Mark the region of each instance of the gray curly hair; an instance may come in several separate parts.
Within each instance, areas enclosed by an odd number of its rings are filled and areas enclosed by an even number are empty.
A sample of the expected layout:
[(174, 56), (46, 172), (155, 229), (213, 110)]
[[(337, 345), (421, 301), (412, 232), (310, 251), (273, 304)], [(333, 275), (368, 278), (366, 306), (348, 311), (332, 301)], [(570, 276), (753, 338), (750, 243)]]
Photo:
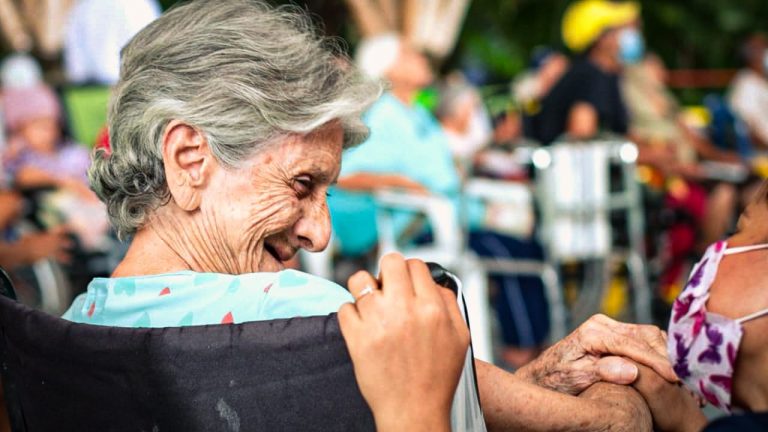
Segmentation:
[(318, 35), (304, 12), (294, 7), (273, 8), (258, 0), (195, 0), (172, 9), (138, 33), (123, 49), (120, 77), (111, 97), (108, 117), (111, 152), (97, 151), (88, 174), (92, 188), (106, 205), (110, 219), (121, 239), (133, 234), (145, 223), (149, 214), (169, 199), (162, 157), (161, 141), (166, 125), (175, 118), (203, 132), (213, 154), (224, 166), (233, 167), (267, 146), (293, 134), (306, 134), (332, 121), (339, 121), (343, 128), (345, 148), (364, 141), (369, 132), (360, 116), (381, 94), (381, 85), (366, 78), (351, 65), (336, 41)]

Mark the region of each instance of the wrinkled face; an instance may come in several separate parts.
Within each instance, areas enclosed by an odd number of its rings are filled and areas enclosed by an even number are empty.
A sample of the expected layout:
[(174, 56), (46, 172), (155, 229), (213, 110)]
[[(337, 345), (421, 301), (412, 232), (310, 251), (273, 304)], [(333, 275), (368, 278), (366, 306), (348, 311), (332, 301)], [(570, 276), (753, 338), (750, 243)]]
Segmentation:
[(284, 267), (283, 262), (293, 257), (300, 248), (315, 252), (323, 250), (327, 246), (330, 235), (330, 219), (326, 201), (327, 189), (335, 182), (340, 170), (343, 136), (342, 127), (334, 122), (308, 135), (291, 137), (262, 150), (236, 168), (217, 171), (206, 191), (201, 207), (217, 237), (223, 239), (232, 256), (241, 262), (234, 266), (223, 265), (236, 268), (241, 272), (266, 272), (279, 271)]
[(18, 130), (31, 150), (43, 153), (48, 153), (54, 151), (57, 143), (60, 137), (59, 125), (56, 119), (52, 117), (40, 117), (28, 121)]

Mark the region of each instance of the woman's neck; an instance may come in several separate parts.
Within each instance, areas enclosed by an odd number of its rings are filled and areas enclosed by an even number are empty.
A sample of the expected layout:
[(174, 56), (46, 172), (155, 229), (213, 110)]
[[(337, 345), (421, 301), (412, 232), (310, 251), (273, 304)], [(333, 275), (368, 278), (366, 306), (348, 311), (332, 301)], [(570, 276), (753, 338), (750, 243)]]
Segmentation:
[(184, 270), (193, 270), (193, 268), (162, 239), (152, 227), (147, 227), (139, 230), (133, 238), (125, 257), (113, 272), (111, 277), (140, 276), (167, 273)]
[[(263, 252), (260, 247), (239, 253), (226, 242), (224, 234), (205, 218), (201, 211), (188, 211), (181, 209), (172, 201), (166, 205), (156, 209), (144, 226), (135, 234), (125, 258), (113, 273), (113, 277), (158, 274), (184, 270), (199, 272), (211, 272), (231, 274), (240, 274), (260, 271)], [(258, 232), (255, 237), (264, 238), (264, 232)]]

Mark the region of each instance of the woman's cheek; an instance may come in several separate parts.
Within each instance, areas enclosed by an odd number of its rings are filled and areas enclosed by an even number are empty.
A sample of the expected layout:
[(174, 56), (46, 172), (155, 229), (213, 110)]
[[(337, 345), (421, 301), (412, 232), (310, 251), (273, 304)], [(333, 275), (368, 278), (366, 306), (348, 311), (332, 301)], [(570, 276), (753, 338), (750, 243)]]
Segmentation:
[(271, 235), (290, 227), (299, 219), (301, 212), (299, 201), (292, 192), (280, 194), (272, 194), (264, 196), (261, 200), (252, 204), (249, 219), (253, 230), (260, 232), (263, 235)]

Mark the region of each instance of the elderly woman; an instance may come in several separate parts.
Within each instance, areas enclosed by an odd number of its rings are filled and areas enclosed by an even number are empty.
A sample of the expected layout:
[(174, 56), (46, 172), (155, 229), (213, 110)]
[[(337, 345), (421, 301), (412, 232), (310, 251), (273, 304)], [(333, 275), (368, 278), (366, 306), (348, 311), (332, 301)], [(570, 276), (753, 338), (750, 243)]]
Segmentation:
[[(419, 403), (430, 393), (449, 394), (459, 378), (456, 364), (433, 361), (434, 352), (462, 352), (467, 333), (455, 325), (458, 312), (431, 281), (423, 263), (392, 255), (381, 261), (382, 274), (376, 279), (364, 272), (353, 276), (348, 291), (328, 281), (283, 267), (300, 248), (318, 252), (326, 246), (331, 232), (325, 193), (339, 173), (342, 150), (362, 141), (368, 133), (359, 116), (381, 93), (379, 84), (363, 78), (328, 41), (314, 34), (305, 16), (288, 9), (272, 9), (258, 0), (196, 1), (175, 8), (141, 31), (123, 50), (120, 79), (114, 90), (109, 113), (111, 152), (97, 151), (89, 174), (92, 187), (107, 207), (111, 222), (122, 238), (131, 238), (130, 250), (110, 278), (92, 280), (86, 293), (77, 298), (64, 317), (75, 322), (126, 327), (161, 327), (229, 323), (340, 312), (340, 321), (356, 366), (357, 379), (381, 429), (404, 430), (391, 419), (418, 426), (425, 410), (447, 415), (449, 395), (433, 406)], [(619, 323), (597, 316), (515, 375), (478, 361), (477, 365), (482, 400), (490, 426), (535, 429), (647, 428), (647, 410), (636, 392), (628, 387), (595, 382), (602, 380), (628, 384), (637, 378), (637, 366), (612, 354), (633, 358), (674, 382), (676, 378), (665, 358), (664, 342), (658, 329)], [(390, 368), (410, 369), (428, 365), (407, 379), (397, 379)], [(366, 368), (366, 358), (391, 358), (384, 369)], [(391, 349), (393, 336), (404, 352)]]

